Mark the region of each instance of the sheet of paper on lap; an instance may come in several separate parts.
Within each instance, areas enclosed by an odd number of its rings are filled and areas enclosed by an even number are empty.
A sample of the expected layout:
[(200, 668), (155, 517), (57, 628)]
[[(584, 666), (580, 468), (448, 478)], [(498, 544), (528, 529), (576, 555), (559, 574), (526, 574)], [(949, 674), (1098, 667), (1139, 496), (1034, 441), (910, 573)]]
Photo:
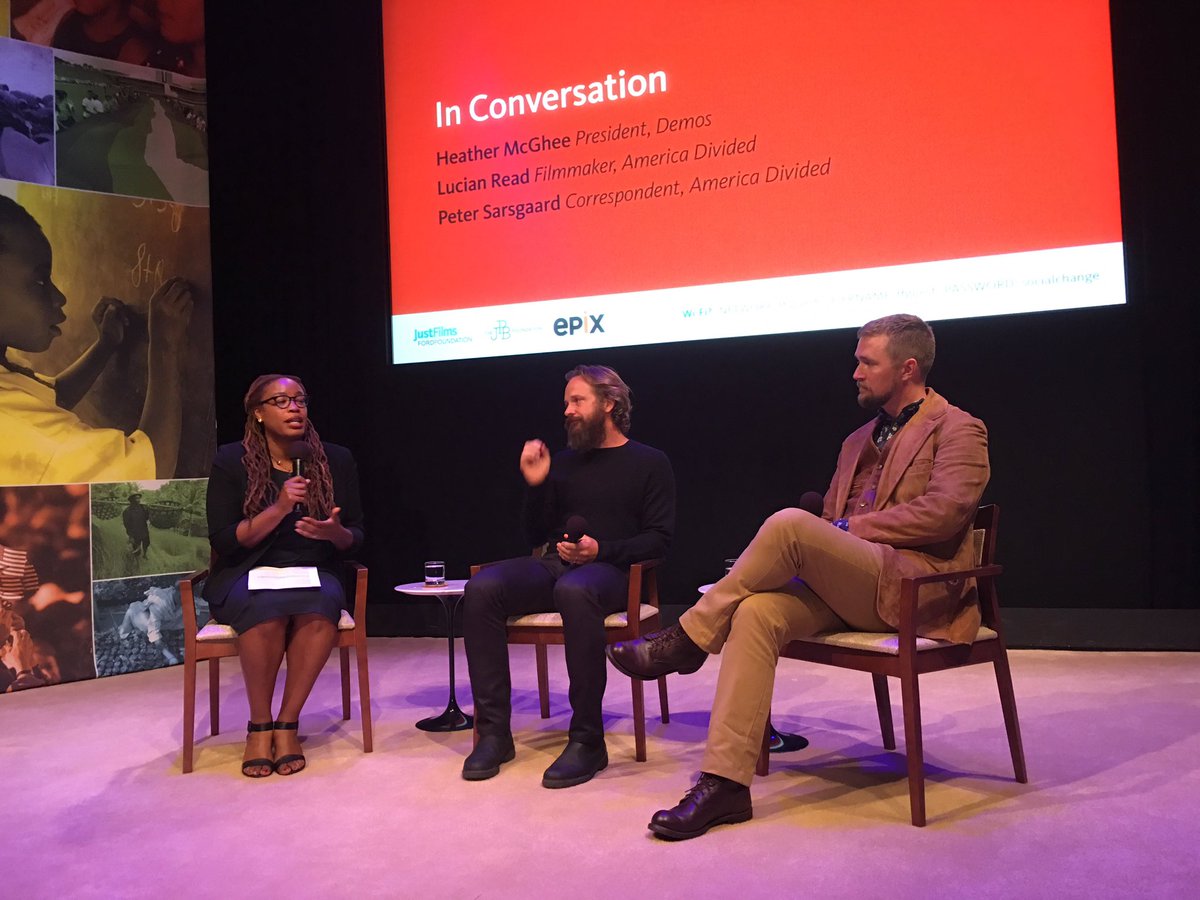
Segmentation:
[(248, 584), (249, 590), (261, 590), (321, 587), (317, 567), (306, 566), (281, 568), (277, 567), (260, 566), (250, 570)]

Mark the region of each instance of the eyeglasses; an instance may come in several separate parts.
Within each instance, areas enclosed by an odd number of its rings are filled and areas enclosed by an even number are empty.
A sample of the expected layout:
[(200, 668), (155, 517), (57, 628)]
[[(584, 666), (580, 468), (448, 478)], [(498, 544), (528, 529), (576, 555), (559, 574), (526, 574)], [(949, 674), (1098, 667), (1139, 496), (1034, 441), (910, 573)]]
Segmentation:
[(282, 393), (266, 398), (260, 401), (260, 405), (265, 404), (270, 404), (281, 409), (286, 409), (293, 401), (299, 409), (305, 409), (308, 404), (308, 399), (305, 394), (291, 395)]

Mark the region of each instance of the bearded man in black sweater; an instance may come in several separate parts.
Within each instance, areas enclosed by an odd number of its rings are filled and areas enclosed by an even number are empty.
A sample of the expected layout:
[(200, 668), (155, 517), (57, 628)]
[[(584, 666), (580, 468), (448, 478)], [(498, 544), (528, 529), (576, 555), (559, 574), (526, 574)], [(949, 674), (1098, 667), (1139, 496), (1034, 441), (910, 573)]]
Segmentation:
[[(542, 545), (539, 553), (488, 566), (468, 582), (464, 596), (464, 635), (479, 743), (463, 763), (463, 779), (482, 780), (493, 777), (516, 754), (511, 731), (511, 690), (506, 633), (506, 618), (538, 612), (558, 612), (562, 617), (572, 716), (567, 747), (543, 775), (543, 787), (560, 788), (583, 784), (608, 765), (600, 708), (606, 683), (604, 618), (625, 607), (629, 565), (666, 555), (675, 521), (675, 485), (671, 464), (664, 453), (629, 439), (631, 391), (614, 370), (600, 366), (580, 366), (565, 374), (564, 413), (569, 449), (552, 455), (540, 439), (525, 442), (519, 466), (527, 485), (524, 509), (526, 530), (530, 545)], [(579, 516), (587, 523), (582, 535), (568, 534), (567, 520)]]

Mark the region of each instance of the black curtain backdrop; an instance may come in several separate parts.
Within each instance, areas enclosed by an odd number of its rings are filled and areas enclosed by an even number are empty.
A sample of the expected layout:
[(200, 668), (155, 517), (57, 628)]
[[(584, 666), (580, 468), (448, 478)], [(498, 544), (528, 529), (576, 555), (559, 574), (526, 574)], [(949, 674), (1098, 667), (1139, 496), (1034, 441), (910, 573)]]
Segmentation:
[[(207, 4), (217, 409), (220, 441), (237, 440), (242, 432), (241, 396), (253, 376), (273, 370), (301, 375), (313, 396), (312, 416), (323, 436), (355, 450), (365, 486), (373, 634), (441, 634), (441, 608), (394, 595), (392, 585), (419, 579), (424, 558), (446, 559), (450, 577), (466, 577), (469, 564), (527, 552), (518, 525), (522, 441), (535, 436), (561, 447), (562, 373), (580, 361), (613, 364), (634, 389), (633, 436), (671, 455), (679, 488), (677, 536), (662, 579), (664, 602), (681, 610), (696, 599), (696, 586), (721, 575), (723, 559), (737, 554), (767, 514), (827, 485), (841, 439), (865, 419), (852, 390), (854, 330), (587, 352), (582, 339), (571, 353), (397, 367), (388, 362), (389, 297), (379, 8), (372, 2), (340, 4), (326, 15), (297, 14), (294, 3)], [(1191, 578), (1197, 562), (1196, 364), (1193, 271), (1196, 78), (1182, 24), (1152, 4), (1120, 0), (1112, 11), (1129, 304), (1124, 307), (936, 323), (940, 353), (930, 383), (956, 404), (981, 417), (990, 428), (993, 475), (984, 500), (1001, 504), (1001, 600), (1016, 620), (1015, 644), (1082, 646), (1200, 646), (1200, 605)]]

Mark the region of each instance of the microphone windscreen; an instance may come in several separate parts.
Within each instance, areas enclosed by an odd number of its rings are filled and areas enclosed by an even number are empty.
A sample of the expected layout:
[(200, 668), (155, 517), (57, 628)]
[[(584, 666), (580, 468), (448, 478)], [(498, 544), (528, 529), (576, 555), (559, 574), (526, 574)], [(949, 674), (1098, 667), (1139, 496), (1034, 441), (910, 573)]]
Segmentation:
[(297, 440), (288, 445), (287, 451), (287, 457), (292, 460), (309, 461), (312, 457), (312, 449), (306, 441)]
[(824, 504), (824, 499), (822, 495), (813, 491), (808, 491), (800, 496), (797, 507), (814, 515), (819, 517), (822, 515)]
[(568, 542), (577, 543), (587, 531), (588, 526), (585, 518), (579, 515), (572, 515), (567, 518), (564, 528), (564, 540)]

